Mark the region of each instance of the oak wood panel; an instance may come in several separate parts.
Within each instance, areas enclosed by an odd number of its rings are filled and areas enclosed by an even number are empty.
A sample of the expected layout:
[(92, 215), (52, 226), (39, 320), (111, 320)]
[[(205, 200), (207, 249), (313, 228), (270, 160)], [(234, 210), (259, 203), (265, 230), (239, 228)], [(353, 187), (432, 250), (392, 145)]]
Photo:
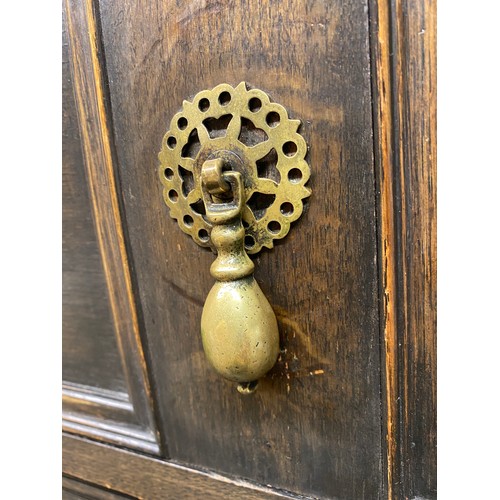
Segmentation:
[[(206, 2), (120, 3), (102, 0), (100, 8), (122, 194), (144, 320), (151, 370), (156, 384), (162, 436), (171, 459), (303, 493), (343, 498), (377, 498), (382, 492), (379, 328), (375, 205), (367, 3), (354, 1)], [(302, 131), (310, 147), (312, 197), (308, 200), (306, 212), (284, 241), (256, 257), (256, 276), (277, 314), (281, 332), (282, 352), (279, 362), (254, 395), (246, 398), (212, 372), (204, 358), (199, 333), (201, 307), (212, 282), (208, 269), (214, 256), (198, 247), (169, 218), (156, 172), (158, 150), (170, 119), (184, 99), (224, 81), (235, 85), (243, 80), (263, 89), (303, 122)]]
[(126, 392), (126, 383), (115, 335), (102, 262), (94, 226), (85, 172), (85, 168), (70, 69), (67, 26), (65, 16), (63, 20), (62, 69), (62, 182), (62, 236), (62, 285), (62, 317), (63, 379), (68, 382), (84, 384), (120, 392)]
[[(98, 24), (93, 2), (76, 0), (65, 2), (65, 11), (69, 40), (70, 67), (80, 128), (80, 134), (92, 211), (110, 302), (116, 341), (125, 375), (127, 393), (116, 392), (109, 395), (97, 387), (66, 384), (63, 393), (63, 424), (65, 429), (141, 449), (151, 453), (159, 453), (158, 439), (152, 408), (152, 400), (139, 331), (139, 324), (123, 230), (113, 163), (112, 137), (107, 123), (110, 119), (105, 91), (105, 79), (99, 39)], [(86, 366), (85, 360), (81, 360), (84, 370)]]
[(132, 452), (72, 436), (63, 435), (63, 469), (64, 473), (84, 481), (90, 481), (115, 493), (122, 493), (132, 497), (150, 499), (190, 499), (197, 498), (218, 499), (223, 498), (253, 500), (261, 500), (285, 498), (310, 498), (262, 487), (245, 481), (236, 480), (206, 471), (189, 469), (180, 465), (159, 460)]
[(430, 1), (397, 1), (370, 2), (372, 43), (375, 157), (379, 198), (379, 216), (382, 329), (384, 336), (383, 363), (385, 412), (384, 425), (387, 438), (386, 462), (389, 498), (436, 498), (436, 492), (436, 4)]
[(425, 0), (416, 3), (408, 0), (398, 0), (393, 11), (393, 34), (397, 56), (394, 77), (398, 116), (397, 139), (399, 160), (400, 200), (401, 216), (399, 230), (401, 241), (398, 275), (400, 290), (400, 318), (403, 335), (400, 365), (403, 435), (401, 441), (402, 471), (406, 494), (410, 497), (420, 496), (435, 498), (437, 494), (436, 459), (436, 376), (437, 354), (436, 338), (437, 326), (436, 266), (437, 260), (436, 235), (436, 2)]
[(135, 498), (128, 495), (119, 494), (108, 489), (104, 489), (91, 484), (86, 483), (63, 475), (62, 482), (62, 500), (79, 500), (83, 499), (88, 500), (121, 500)]

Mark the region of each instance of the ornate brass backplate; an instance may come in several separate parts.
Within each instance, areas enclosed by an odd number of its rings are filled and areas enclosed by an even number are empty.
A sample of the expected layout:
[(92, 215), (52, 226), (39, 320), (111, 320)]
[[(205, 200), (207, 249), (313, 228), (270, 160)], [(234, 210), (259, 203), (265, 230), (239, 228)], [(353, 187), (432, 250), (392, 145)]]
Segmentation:
[(310, 170), (305, 158), (307, 147), (304, 139), (297, 131), (301, 121), (289, 119), (286, 109), (279, 104), (271, 102), (266, 93), (257, 89), (249, 89), (243, 81), (236, 88), (224, 83), (211, 90), (205, 90), (197, 94), (192, 102), (184, 101), (182, 110), (172, 118), (169, 130), (165, 136), (159, 158), (161, 163), (160, 177), (164, 187), (164, 199), (170, 210), (170, 215), (177, 220), (181, 229), (188, 234), (200, 245), (214, 247), (211, 238), (212, 225), (206, 218), (202, 200), (201, 169), (205, 161), (216, 158), (223, 158), (227, 168), (242, 173), (244, 186), (244, 204), (242, 217), (245, 228), (245, 248), (248, 254), (256, 254), (262, 247), (273, 248), (273, 239), (281, 239), (289, 232), (290, 224), (301, 216), (303, 209), (302, 200), (312, 194), (306, 184), (310, 176)]
[(177, 220), (180, 228), (202, 246), (211, 248), (219, 254), (211, 268), (211, 273), (217, 281), (207, 297), (202, 316), (202, 339), (206, 355), (215, 369), (225, 377), (238, 382), (240, 393), (252, 392), (256, 386), (256, 381), (273, 367), (279, 352), (279, 337), (276, 319), (271, 307), (253, 276), (254, 263), (246, 255), (258, 253), (263, 247), (272, 248), (274, 239), (284, 238), (290, 229), (290, 224), (302, 215), (303, 200), (312, 193), (306, 185), (310, 175), (309, 166), (305, 160), (307, 145), (298, 131), (300, 121), (290, 119), (284, 107), (271, 101), (263, 90), (249, 89), (243, 81), (236, 87), (226, 84), (198, 93), (191, 102), (184, 100), (182, 110), (173, 117), (159, 156), (160, 161), (159, 174), (164, 187), (163, 196), (173, 218)]

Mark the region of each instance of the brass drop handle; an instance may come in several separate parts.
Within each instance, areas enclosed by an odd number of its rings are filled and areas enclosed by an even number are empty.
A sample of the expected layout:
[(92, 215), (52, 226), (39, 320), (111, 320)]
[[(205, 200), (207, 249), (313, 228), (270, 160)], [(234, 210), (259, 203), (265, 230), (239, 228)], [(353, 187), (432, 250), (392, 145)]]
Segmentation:
[[(206, 356), (216, 371), (226, 378), (239, 383), (238, 390), (243, 393), (255, 391), (257, 381), (273, 367), (279, 354), (279, 337), (277, 321), (270, 304), (253, 276), (254, 265), (246, 253), (244, 247), (245, 232), (241, 218), (243, 206), (243, 181), (240, 173), (231, 171), (222, 173), (223, 163), (221, 159), (207, 160), (203, 165), (201, 175), (207, 219), (213, 224), (212, 240), (218, 254), (210, 269), (212, 276), (217, 280), (210, 291), (204, 305), (201, 322), (201, 332), (203, 345)], [(219, 196), (228, 193), (232, 195), (232, 200), (225, 200)]]
[(182, 231), (190, 235), (199, 246), (211, 248), (218, 254), (209, 271), (216, 280), (205, 301), (201, 321), (202, 342), (207, 358), (216, 371), (229, 380), (236, 381), (240, 392), (249, 393), (255, 390), (258, 380), (272, 368), (279, 354), (279, 338), (277, 321), (271, 306), (253, 276), (254, 264), (247, 254), (256, 254), (264, 248), (273, 249), (274, 240), (285, 238), (292, 224), (303, 214), (303, 200), (312, 194), (307, 184), (311, 171), (306, 160), (307, 146), (299, 131), (300, 121), (288, 118), (288, 111), (260, 89), (250, 88), (242, 82), (235, 87), (225, 83), (210, 90), (202, 90), (190, 101), (185, 100), (181, 110), (173, 116), (159, 155), (160, 164), (158, 172), (163, 186), (163, 198)]

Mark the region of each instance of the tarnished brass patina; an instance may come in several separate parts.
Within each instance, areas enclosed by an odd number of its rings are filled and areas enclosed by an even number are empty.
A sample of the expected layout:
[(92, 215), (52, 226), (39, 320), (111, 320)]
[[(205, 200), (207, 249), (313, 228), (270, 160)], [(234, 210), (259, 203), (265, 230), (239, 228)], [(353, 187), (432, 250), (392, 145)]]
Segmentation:
[(244, 394), (255, 390), (256, 382), (272, 368), (279, 353), (279, 338), (277, 322), (272, 308), (253, 276), (254, 265), (247, 254), (255, 254), (264, 247), (272, 248), (274, 239), (282, 238), (288, 233), (291, 223), (299, 218), (303, 210), (303, 200), (312, 193), (306, 185), (311, 172), (305, 158), (307, 147), (303, 138), (297, 131), (301, 122), (289, 119), (286, 109), (271, 100), (262, 90), (248, 88), (244, 82), (235, 87), (225, 84), (198, 93), (191, 102), (184, 101), (182, 110), (173, 117), (159, 156), (160, 162), (159, 174), (164, 187), (164, 200), (183, 231), (190, 235), (199, 245), (211, 247), (218, 255), (210, 270), (216, 281), (205, 302), (201, 323), (203, 346), (210, 363), (222, 376), (239, 383), (238, 390)]
[(182, 110), (172, 118), (169, 130), (164, 137), (162, 150), (159, 155), (161, 164), (159, 172), (164, 188), (163, 195), (172, 217), (177, 220), (181, 229), (188, 234), (201, 246), (215, 248), (211, 237), (212, 225), (205, 216), (202, 201), (201, 169), (205, 161), (220, 158), (228, 169), (240, 172), (243, 176), (244, 202), (242, 217), (246, 235), (245, 248), (248, 254), (258, 253), (262, 247), (273, 248), (273, 240), (283, 238), (288, 233), (291, 223), (301, 216), (303, 209), (303, 200), (312, 193), (306, 184), (310, 176), (310, 168), (304, 158), (307, 152), (307, 146), (303, 138), (297, 131), (301, 121), (289, 119), (286, 109), (279, 104), (272, 102), (262, 90), (247, 88), (244, 82), (235, 87), (225, 84), (198, 93), (191, 102), (184, 101)]
[[(203, 310), (201, 322), (201, 330), (204, 349), (208, 359), (216, 370), (227, 379), (242, 383), (240, 391), (248, 387), (248, 383), (257, 380), (266, 374), (273, 366), (279, 353), (279, 337), (276, 317), (270, 305), (253, 276), (254, 265), (246, 253), (244, 247), (245, 232), (241, 220), (243, 204), (243, 182), (240, 172), (226, 172), (222, 179), (230, 185), (233, 196), (232, 200), (225, 202), (212, 202), (211, 195), (218, 192), (218, 182), (213, 183), (212, 194), (208, 189), (204, 192), (207, 219), (213, 224), (212, 239), (218, 254), (210, 269), (211, 274), (217, 281), (208, 294)], [(202, 168), (202, 185), (212, 184), (212, 166), (208, 160)]]

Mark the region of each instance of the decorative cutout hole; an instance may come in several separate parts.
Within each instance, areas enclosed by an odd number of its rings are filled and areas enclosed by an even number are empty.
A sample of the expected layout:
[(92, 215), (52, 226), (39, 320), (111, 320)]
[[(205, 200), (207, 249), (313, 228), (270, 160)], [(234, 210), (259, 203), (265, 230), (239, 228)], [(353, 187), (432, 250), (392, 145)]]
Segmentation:
[(269, 126), (273, 128), (280, 124), (280, 117), (279, 113), (275, 112), (276, 111), (272, 111), (268, 113), (266, 117), (266, 121)]
[(273, 147), (266, 156), (256, 162), (258, 177), (270, 179), (279, 184), (281, 177), (280, 173), (277, 168), (278, 156), (276, 151)]
[(210, 138), (214, 139), (220, 137), (225, 137), (227, 130), (229, 124), (232, 118), (233, 118), (231, 114), (226, 114), (217, 119), (215, 118), (208, 118), (203, 121), (203, 124), (206, 128)]
[(296, 154), (297, 150), (297, 146), (294, 142), (290, 141), (289, 141), (284, 144), (283, 145), (282, 149), (284, 154), (289, 157), (293, 157)]
[(189, 215), (185, 215), (183, 218), (183, 220), (184, 224), (188, 227), (192, 227), (194, 222), (192, 217)]
[(294, 211), (294, 207), (292, 203), (287, 202), (283, 202), (280, 207), (280, 211), (283, 215), (287, 216), (291, 216), (292, 215)]
[(210, 108), (210, 102), (207, 98), (203, 98), (199, 101), (198, 106), (200, 110), (200, 111), (205, 112)]
[(290, 182), (295, 183), (299, 183), (302, 179), (302, 173), (300, 169), (296, 168), (292, 168), (288, 173), (288, 178)]
[(238, 140), (245, 145), (249, 147), (252, 147), (268, 140), (268, 136), (266, 132), (261, 129), (256, 127), (251, 120), (241, 117), (241, 128)]
[(202, 200), (200, 198), (199, 200), (191, 204), (190, 205), (190, 206), (193, 211), (194, 212), (200, 215), (205, 216), (206, 214), (205, 206)]
[[(163, 184), (163, 197), (181, 229), (203, 247), (212, 246), (211, 229), (212, 225), (207, 217), (200, 177), (201, 164), (208, 159), (220, 156), (224, 159), (223, 171), (230, 169), (249, 177), (244, 179), (245, 219), (241, 221), (244, 231), (244, 245), (250, 255), (265, 247), (272, 247), (272, 240), (282, 237), (288, 230), (291, 221), (297, 219), (307, 207), (308, 190), (301, 187), (309, 177), (309, 167), (305, 160), (307, 149), (305, 142), (298, 132), (298, 121), (289, 119), (287, 111), (277, 103), (272, 102), (264, 92), (241, 85), (234, 88), (227, 83), (210, 90), (201, 91), (189, 101), (184, 101), (183, 107), (171, 121), (171, 127), (162, 140), (160, 176)], [(213, 203), (233, 203), (234, 191), (230, 190), (211, 199)]]
[(250, 99), (248, 107), (251, 112), (257, 112), (261, 109), (262, 105), (262, 103), (260, 99), (256, 97), (254, 97)]
[(275, 221), (270, 221), (267, 227), (270, 233), (275, 234), (279, 233), (281, 229), (281, 225), (279, 222)]
[(182, 149), (181, 156), (185, 158), (190, 158), (195, 159), (201, 147), (201, 144), (199, 139), (197, 130), (195, 128), (190, 134), (187, 142)]
[(223, 106), (225, 106), (230, 103), (231, 99), (231, 95), (229, 92), (225, 91), (220, 94), (218, 99), (220, 104)]
[(208, 232), (204, 229), (200, 229), (198, 232), (198, 236), (201, 241), (204, 242), (208, 242), (209, 238)]
[(254, 247), (255, 245), (255, 240), (253, 236), (249, 235), (248, 235), (244, 237), (245, 248), (250, 249)]
[(272, 194), (266, 194), (258, 192), (254, 192), (250, 198), (247, 202), (247, 206), (251, 209), (257, 221), (263, 218), (267, 210), (273, 203), (275, 201), (276, 195)]
[(193, 173), (185, 169), (179, 165), (178, 168), (179, 175), (182, 180), (182, 192), (185, 197), (194, 189), (195, 185)]

